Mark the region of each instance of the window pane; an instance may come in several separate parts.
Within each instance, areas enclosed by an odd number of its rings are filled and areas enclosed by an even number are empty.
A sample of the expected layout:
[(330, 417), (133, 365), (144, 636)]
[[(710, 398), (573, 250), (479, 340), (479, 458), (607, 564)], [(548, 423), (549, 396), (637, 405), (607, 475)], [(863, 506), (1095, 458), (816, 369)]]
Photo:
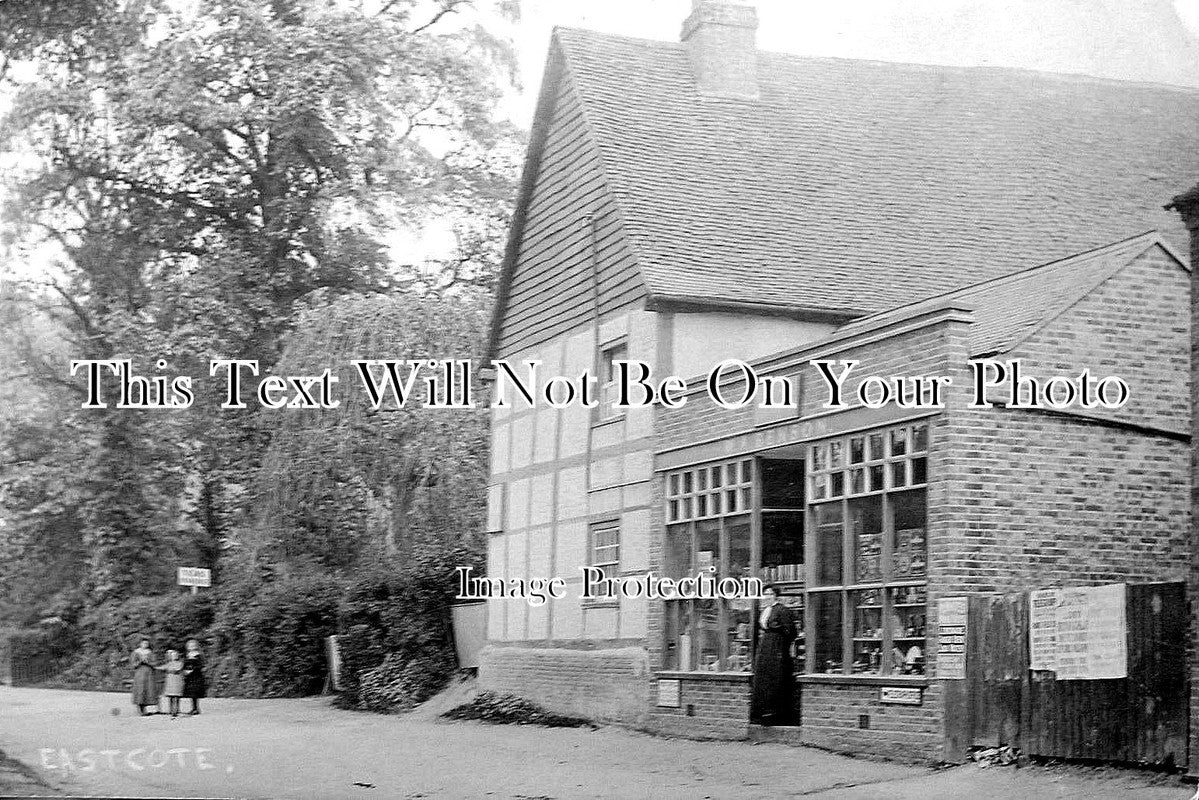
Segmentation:
[(868, 456), (869, 460), (879, 460), (884, 458), (884, 439), (882, 433), (871, 434), (868, 438)]
[(737, 501), (737, 490), (729, 490), (725, 492), (726, 506), (726, 513), (732, 513), (741, 510)]
[(843, 465), (842, 452), (842, 444), (839, 440), (829, 443), (829, 454), (830, 468), (835, 469)]
[(728, 570), (724, 575), (735, 578), (748, 577), (750, 573), (750, 560), (751, 534), (750, 521), (746, 516), (735, 520), (726, 520), (726, 530), (728, 537)]
[(926, 490), (915, 490), (898, 494), (892, 496), (892, 505), (894, 518), (894, 539), (892, 543), (893, 560), (892, 577), (898, 580), (924, 578), (927, 572), (926, 513)]
[(662, 662), (662, 668), (666, 670), (681, 670), (680, 655), (680, 638), (684, 630), (686, 601), (669, 601), (665, 603), (664, 628), (665, 645)]
[(881, 588), (851, 592), (850, 596), (853, 607), (854, 628), (853, 633), (853, 660), (850, 671), (857, 674), (877, 674), (881, 672), (883, 661), (883, 609)]
[(665, 576), (677, 579), (691, 573), (691, 542), (689, 525), (672, 525), (667, 528), (663, 558), (663, 569)]
[(752, 601), (746, 600), (728, 601), (726, 610), (728, 642), (728, 662), (725, 666), (725, 670), (737, 672), (748, 672), (752, 670)]
[(711, 468), (711, 486), (714, 488), (719, 488), (722, 484), (723, 470), (723, 466), (718, 465)]
[(812, 469), (815, 471), (822, 471), (827, 470), (828, 464), (827, 447), (824, 445), (817, 445), (812, 448)]
[(927, 450), (928, 446), (928, 426), (926, 422), (922, 424), (916, 425), (912, 428), (912, 448), (913, 452), (923, 452)]
[(819, 500), (828, 498), (828, 475), (815, 475), (812, 480), (812, 500)]
[(680, 484), (680, 475), (676, 473), (669, 476), (669, 487), (668, 494), (672, 496), (676, 496), (679, 494)]
[(721, 514), (721, 501), (722, 493), (719, 491), (715, 491), (708, 495), (709, 499), (709, 513), (713, 515), (717, 515)]
[(850, 469), (850, 485), (849, 492), (852, 494), (860, 494), (866, 491), (865, 470), (861, 468)]
[(830, 475), (830, 497), (839, 497), (843, 495), (845, 482), (843, 472), (835, 472)]
[(854, 554), (854, 582), (859, 584), (882, 581), (882, 563), (881, 559), (883, 527), (882, 495), (875, 495), (870, 497), (854, 499), (849, 502), (849, 516), (851, 543)]
[(843, 543), (842, 510), (840, 503), (829, 503), (813, 507), (814, 514), (816, 547), (816, 585), (836, 585), (842, 582)]
[(697, 523), (696, 528), (697, 551), (695, 569), (697, 571), (706, 571), (710, 567), (719, 568), (720, 562), (720, 525), (719, 521), (710, 520)]
[(900, 428), (891, 431), (890, 435), (891, 451), (891, 456), (900, 456), (906, 454), (907, 450), (906, 437), (906, 429)]
[(702, 517), (708, 515), (707, 506), (707, 495), (700, 495), (695, 498), (696, 506), (696, 517)]
[(884, 465), (875, 465), (868, 468), (868, 485), (869, 491), (879, 491), (884, 489)]
[(863, 437), (854, 437), (850, 439), (850, 464), (856, 464), (861, 463), (865, 457), (865, 445)]
[(911, 478), (913, 484), (922, 484), (927, 482), (927, 457), (917, 457), (912, 459), (912, 474)]
[(704, 492), (707, 488), (708, 468), (702, 468), (697, 471), (697, 489)]
[(693, 490), (693, 474), (690, 470), (683, 473), (683, 493), (691, 493)]
[(891, 463), (891, 474), (892, 478), (891, 485), (892, 488), (901, 488), (907, 485), (906, 473), (907, 465), (907, 461), (900, 461)]
[(668, 521), (677, 521), (679, 517), (679, 506), (678, 501), (672, 500), (669, 503)]
[(905, 587), (890, 590), (890, 602), (889, 621), (892, 639), (891, 664), (891, 674), (923, 674), (925, 666), (926, 600), (925, 587)]
[(719, 616), (716, 600), (695, 600), (694, 604), (695, 610), (695, 635), (697, 639), (697, 660), (696, 668), (705, 671), (718, 671), (720, 667), (720, 641)]
[(824, 673), (842, 673), (843, 645), (842, 631), (841, 592), (827, 592), (809, 593), (809, 600), (813, 606), (814, 622), (814, 639), (812, 653), (814, 671)]
[(740, 483), (750, 483), (752, 476), (752, 462), (749, 460), (744, 460), (740, 462), (741, 469), (740, 474)]

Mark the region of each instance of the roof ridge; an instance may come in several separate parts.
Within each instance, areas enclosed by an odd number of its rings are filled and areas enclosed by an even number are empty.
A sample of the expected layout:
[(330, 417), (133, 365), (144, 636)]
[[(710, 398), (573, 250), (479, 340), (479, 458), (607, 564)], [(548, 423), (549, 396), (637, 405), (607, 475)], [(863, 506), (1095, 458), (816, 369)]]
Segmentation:
[(1073, 260), (1083, 261), (1116, 252), (1127, 247), (1131, 249), (1132, 245), (1139, 240), (1144, 239), (1147, 245), (1154, 242), (1160, 243), (1160, 233), (1154, 228), (1141, 233), (1103, 245), (1074, 253), (1060, 258), (1016, 270), (1012, 272), (980, 281), (889, 308), (855, 320), (851, 324), (856, 324), (910, 307), (949, 299), (957, 295), (1002, 285), (1028, 275), (1036, 271)]
[[(1199, 86), (1165, 83), (1140, 79), (1126, 79), (1092, 75), (1080, 72), (1060, 72), (1034, 68), (983, 64), (979, 65), (944, 64), (910, 61), (893, 61), (845, 56), (815, 55), (757, 48), (758, 54), (797, 61), (810, 62), (867, 64), (960, 75), (974, 74), (1015, 75), (1039, 76), (1070, 82), (1099, 85), (1142, 87), (1199, 96)], [(579, 34), (595, 39), (621, 40), (630, 43), (656, 46), (676, 51), (684, 49), (683, 42), (643, 37), (573, 26), (554, 26), (553, 33)]]

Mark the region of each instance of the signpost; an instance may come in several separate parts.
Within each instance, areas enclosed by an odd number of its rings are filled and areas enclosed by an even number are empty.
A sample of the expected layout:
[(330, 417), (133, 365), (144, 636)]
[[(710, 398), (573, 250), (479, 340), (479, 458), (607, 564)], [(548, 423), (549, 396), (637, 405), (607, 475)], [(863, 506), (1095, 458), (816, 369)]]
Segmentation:
[(191, 587), (191, 593), (196, 594), (199, 587), (211, 587), (211, 569), (192, 567), (179, 567), (177, 583), (181, 586), (187, 586)]

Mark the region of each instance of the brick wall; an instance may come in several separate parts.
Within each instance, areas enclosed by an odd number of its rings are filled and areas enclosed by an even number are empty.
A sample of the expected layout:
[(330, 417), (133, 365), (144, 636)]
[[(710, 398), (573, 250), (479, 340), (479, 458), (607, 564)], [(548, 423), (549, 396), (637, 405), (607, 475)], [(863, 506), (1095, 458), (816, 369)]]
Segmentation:
[(803, 743), (841, 752), (881, 755), (904, 761), (939, 761), (941, 757), (942, 735), (939, 687), (931, 686), (926, 690), (923, 706), (887, 705), (879, 703), (879, 686), (835, 684), (807, 684), (803, 686), (801, 739)]
[(490, 645), (480, 654), (479, 687), (486, 690), (525, 697), (556, 713), (630, 725), (644, 725), (649, 708), (649, 681), (648, 658), (645, 648), (631, 647), (591, 650), (556, 648), (503, 647)]
[(747, 676), (733, 676), (727, 677), (704, 676), (696, 678), (680, 678), (680, 708), (653, 706), (646, 724), (646, 729), (659, 734), (684, 736), (689, 738), (733, 740), (744, 739), (748, 731), (749, 701), (749, 685)]

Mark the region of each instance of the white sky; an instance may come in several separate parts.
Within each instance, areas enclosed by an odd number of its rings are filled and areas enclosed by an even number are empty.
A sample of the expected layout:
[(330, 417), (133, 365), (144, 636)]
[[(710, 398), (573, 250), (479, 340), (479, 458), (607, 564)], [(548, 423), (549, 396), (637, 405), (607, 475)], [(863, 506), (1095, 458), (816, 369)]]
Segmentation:
[[(759, 18), (758, 43), (762, 49), (800, 54), (967, 66), (985, 65), (1036, 69), (1199, 86), (1199, 0), (755, 0)], [(512, 36), (519, 58), (524, 92), (512, 94), (502, 110), (519, 126), (529, 126), (553, 26), (578, 27), (659, 40), (677, 41), (682, 22), (691, 11), (692, 0), (522, 0), (521, 22), (495, 32)], [(396, 258), (409, 263), (444, 255), (453, 245), (449, 223), (417, 234), (396, 236)]]
[[(1199, 0), (739, 0), (758, 7), (758, 44), (762, 49), (800, 54), (967, 66), (984, 65), (1028, 68), (1199, 86)], [(525, 91), (521, 110), (513, 109), (514, 122), (529, 125), (553, 26), (578, 27), (651, 39), (677, 41), (682, 22), (691, 11), (691, 0), (522, 0), (522, 20), (512, 33), (520, 56)], [(1178, 40), (1190, 34), (1189, 50), (1180, 40), (1162, 41), (1161, 29), (1172, 24)]]

